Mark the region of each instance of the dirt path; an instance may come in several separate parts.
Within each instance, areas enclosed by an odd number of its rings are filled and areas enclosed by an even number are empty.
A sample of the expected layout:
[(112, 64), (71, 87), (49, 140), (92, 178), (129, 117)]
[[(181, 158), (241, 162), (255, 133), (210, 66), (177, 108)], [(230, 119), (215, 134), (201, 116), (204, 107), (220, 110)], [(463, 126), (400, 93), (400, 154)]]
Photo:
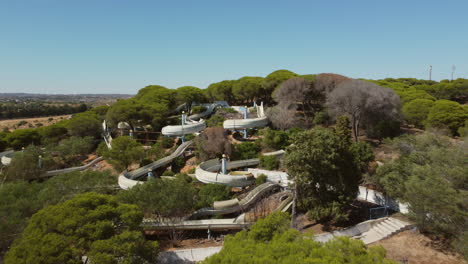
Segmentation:
[(401, 263), (414, 264), (460, 264), (467, 263), (462, 257), (451, 252), (445, 252), (434, 247), (431, 240), (427, 237), (415, 231), (405, 231), (391, 237), (372, 244), (370, 245), (382, 245), (387, 251), (387, 258), (397, 261)]

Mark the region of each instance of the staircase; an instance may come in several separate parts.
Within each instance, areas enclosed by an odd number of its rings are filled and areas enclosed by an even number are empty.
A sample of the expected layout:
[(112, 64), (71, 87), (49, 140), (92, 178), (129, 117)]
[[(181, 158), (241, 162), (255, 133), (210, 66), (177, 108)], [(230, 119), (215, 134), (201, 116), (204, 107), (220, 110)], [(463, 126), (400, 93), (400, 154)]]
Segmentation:
[(370, 229), (357, 236), (352, 237), (356, 239), (361, 239), (365, 244), (369, 244), (383, 239), (409, 228), (411, 226), (410, 224), (397, 219), (395, 218), (389, 217), (372, 225)]

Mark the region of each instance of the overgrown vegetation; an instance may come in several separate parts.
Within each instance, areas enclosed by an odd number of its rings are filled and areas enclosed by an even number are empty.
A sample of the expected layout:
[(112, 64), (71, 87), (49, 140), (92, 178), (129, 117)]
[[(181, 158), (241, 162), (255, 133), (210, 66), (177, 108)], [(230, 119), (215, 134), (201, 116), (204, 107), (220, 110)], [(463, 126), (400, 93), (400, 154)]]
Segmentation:
[(362, 264), (371, 263), (384, 263), (389, 264), (394, 262), (385, 258), (386, 253), (385, 249), (379, 246), (367, 248), (362, 241), (352, 239), (345, 237), (339, 237), (322, 244), (313, 240), (313, 236), (305, 235), (294, 229), (289, 229), (289, 214), (278, 212), (270, 215), (254, 224), (249, 231), (242, 231), (234, 235), (229, 235), (226, 239), (221, 251), (202, 262), (206, 264), (215, 263), (324, 263), (358, 263)]
[(399, 154), (399, 158), (389, 162), (378, 169), (374, 179), (391, 197), (399, 199), (409, 204), (410, 215), (416, 222), (421, 230), (440, 237), (449, 240), (456, 249), (462, 250), (466, 256), (467, 233), (468, 211), (466, 200), (468, 192), (468, 150), (465, 142), (454, 144), (444, 137), (427, 133), (422, 135), (414, 136), (406, 135), (388, 142)]

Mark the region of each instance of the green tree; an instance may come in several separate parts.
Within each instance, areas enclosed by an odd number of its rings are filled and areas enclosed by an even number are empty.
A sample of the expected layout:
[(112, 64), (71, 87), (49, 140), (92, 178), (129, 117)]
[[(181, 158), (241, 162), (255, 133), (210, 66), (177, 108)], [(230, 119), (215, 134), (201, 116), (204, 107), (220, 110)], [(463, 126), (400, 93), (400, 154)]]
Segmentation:
[(176, 98), (179, 104), (180, 103), (186, 103), (187, 113), (191, 113), (192, 105), (193, 102), (197, 102), (200, 103), (204, 101), (205, 101), (205, 97), (203, 91), (199, 88), (191, 86), (185, 86), (176, 89)]
[[(45, 156), (44, 152), (38, 147), (34, 146), (30, 146), (23, 150), (25, 151), (16, 152), (12, 159), (11, 163), (6, 169), (5, 173), (7, 180), (11, 181), (14, 180), (29, 180), (36, 179), (42, 175), (47, 169), (53, 166), (53, 162), (50, 158), (50, 156)], [(42, 156), (42, 160), (40, 164), (39, 160), (39, 156)]]
[(42, 206), (41, 202), (37, 199), (37, 193), (41, 190), (41, 185), (38, 183), (28, 183), (24, 181), (16, 181), (18, 182), (5, 183), (0, 186), (0, 211), (0, 249), (2, 252), (7, 249), (14, 239), (18, 237), (26, 225), (28, 218), (40, 209)]
[(277, 70), (267, 75), (263, 81), (262, 86), (262, 90), (263, 94), (261, 99), (266, 103), (270, 103), (272, 100), (272, 93), (285, 81), (293, 77), (297, 76), (297, 74), (293, 72), (286, 70)]
[[(356, 155), (351, 149), (351, 144), (349, 140), (343, 141), (343, 137), (333, 130), (321, 128), (317, 128), (312, 130), (300, 133), (293, 137), (293, 143), (287, 150), (285, 158), (285, 164), (291, 177), (295, 180), (297, 191), (299, 208), (307, 211), (318, 220), (332, 220), (337, 221), (347, 219), (343, 209), (350, 205), (351, 201), (355, 199), (362, 176), (360, 169), (363, 165), (358, 163)], [(341, 214), (329, 214), (330, 210), (323, 210), (332, 207), (338, 207), (342, 210), (333, 210), (333, 212), (341, 212)]]
[(453, 135), (456, 135), (458, 128), (463, 127), (464, 123), (468, 118), (468, 113), (459, 103), (447, 100), (439, 100), (435, 102), (428, 115), (426, 125), (428, 127), (447, 128), (451, 131)]
[(251, 142), (243, 142), (240, 144), (235, 145), (235, 159), (239, 159), (240, 160), (256, 158), (261, 150), (259, 145), (255, 143)]
[[(33, 216), (25, 229), (21, 238), (17, 239), (6, 255), (5, 260), (6, 264), (36, 263), (40, 264), (63, 263), (82, 263), (83, 256), (87, 256), (89, 252), (95, 252), (102, 247), (103, 241), (108, 242), (107, 249), (112, 246), (110, 242), (126, 240), (126, 243), (134, 242), (138, 244), (142, 244), (141, 237), (136, 236), (135, 231), (139, 231), (142, 215), (136, 206), (118, 203), (114, 197), (93, 193), (79, 195), (72, 199), (62, 203), (44, 208)], [(131, 260), (141, 260), (137, 262), (124, 261), (128, 263), (151, 263), (156, 260), (157, 244), (153, 242), (145, 242), (144, 248), (155, 254), (146, 253), (138, 255), (139, 251), (129, 248), (125, 251), (121, 248), (116, 248), (116, 253)], [(90, 262), (98, 263), (93, 258), (101, 259), (102, 255), (91, 254)], [(118, 263), (114, 261), (104, 263)]]
[(225, 120), (225, 119), (222, 115), (216, 114), (214, 115), (213, 115), (208, 119), (206, 121), (206, 125), (209, 127), (222, 127)]
[(230, 197), (230, 188), (226, 186), (218, 184), (204, 184), (200, 189), (198, 193), (197, 202), (196, 208), (210, 207), (214, 204), (212, 203), (216, 201), (228, 200)]
[(454, 242), (463, 239), (464, 232), (468, 232), (465, 224), (468, 220), (466, 200), (466, 188), (468, 180), (468, 153), (465, 145), (454, 144), (447, 138), (427, 133), (415, 136), (408, 135), (397, 138), (389, 142), (390, 147), (399, 154), (397, 159), (390, 161), (379, 167), (374, 177), (388, 195), (394, 198), (404, 201), (409, 204), (410, 215), (419, 226), (421, 230)]
[(68, 132), (73, 136), (83, 137), (88, 136), (97, 137), (100, 133), (102, 129), (100, 122), (96, 114), (90, 112), (87, 112), (74, 115), (67, 125)]
[(279, 165), (279, 160), (275, 157), (277, 156), (268, 156), (260, 155), (259, 158), (259, 167), (268, 170), (274, 170), (278, 169)]
[(4, 151), (8, 146), (8, 144), (6, 140), (4, 138), (0, 137), (0, 152)]
[(260, 144), (263, 150), (278, 150), (286, 148), (290, 143), (290, 141), (288, 133), (284, 131), (269, 129), (271, 128), (265, 128), (258, 131), (261, 138), (260, 140)]
[(237, 102), (244, 103), (250, 103), (254, 101), (261, 96), (263, 77), (253, 77), (247, 76), (241, 78), (235, 82), (232, 88), (232, 92)]
[(60, 144), (50, 149), (50, 151), (59, 154), (57, 160), (59, 160), (61, 164), (67, 167), (71, 167), (71, 165), (79, 165), (82, 160), (94, 149), (94, 139), (91, 137), (80, 137), (72, 136), (72, 137), (62, 140)]
[(41, 137), (42, 141), (41, 143), (45, 145), (50, 144), (57, 144), (58, 142), (66, 137), (68, 132), (67, 128), (65, 126), (67, 122), (60, 122), (52, 125), (39, 128), (38, 131)]
[(88, 255), (89, 259), (94, 263), (105, 264), (119, 264), (123, 263), (140, 264), (147, 264), (156, 263), (158, 251), (158, 242), (150, 242), (146, 240), (139, 231), (125, 231), (106, 240), (98, 240), (91, 245), (91, 249)]
[(405, 118), (409, 123), (413, 124), (418, 127), (423, 127), (431, 108), (434, 104), (434, 101), (426, 99), (415, 99), (410, 102), (403, 105), (402, 111)]
[(117, 138), (112, 141), (112, 148), (108, 150), (104, 151), (103, 155), (105, 159), (108, 159), (116, 168), (121, 169), (128, 169), (128, 166), (134, 162), (138, 161), (139, 159), (143, 158), (144, 154), (144, 150), (141, 144), (127, 136), (122, 136)]
[(36, 145), (40, 144), (40, 140), (41, 140), (39, 133), (34, 129), (19, 129), (10, 133), (9, 132), (5, 138), (5, 139), (10, 147), (11, 147), (15, 150), (19, 150), (32, 144)]
[(299, 231), (288, 228), (289, 222), (289, 217), (286, 213), (276, 212), (259, 221), (252, 226), (249, 232), (245, 231), (241, 231), (235, 235), (229, 235), (226, 239), (221, 251), (202, 262), (206, 264), (215, 263), (306, 263), (349, 263), (372, 264), (376, 263), (385, 264), (396, 263), (390, 260), (384, 258), (386, 254), (385, 249), (380, 246), (367, 248), (361, 241), (352, 239), (345, 237), (337, 237), (325, 243), (321, 243), (314, 241), (312, 236), (302, 234)]
[(174, 179), (152, 179), (144, 184), (136, 186), (127, 191), (118, 193), (118, 197), (120, 201), (137, 205), (141, 208), (146, 216), (159, 217), (160, 219), (169, 217), (178, 218), (184, 217), (192, 211), (195, 207), (196, 190), (188, 182), (180, 178)]
[(468, 118), (465, 122), (464, 126), (459, 128), (458, 130), (458, 134), (462, 137), (467, 137), (468, 135)]

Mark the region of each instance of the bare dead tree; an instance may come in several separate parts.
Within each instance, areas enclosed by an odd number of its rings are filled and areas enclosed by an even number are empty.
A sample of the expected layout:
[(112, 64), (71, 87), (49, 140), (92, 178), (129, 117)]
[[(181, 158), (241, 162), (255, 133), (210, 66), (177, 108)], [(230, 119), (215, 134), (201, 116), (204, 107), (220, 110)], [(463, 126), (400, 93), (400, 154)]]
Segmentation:
[(223, 154), (231, 155), (232, 149), (230, 142), (228, 140), (225, 130), (221, 127), (213, 127), (205, 129), (203, 133), (196, 139), (197, 147), (199, 151), (200, 158), (204, 160), (214, 158)]
[(352, 79), (341, 83), (330, 93), (327, 99), (327, 104), (332, 116), (337, 117), (341, 115), (347, 115), (351, 121), (353, 136), (356, 142), (358, 139), (360, 125), (365, 122), (368, 124), (377, 120), (382, 119), (390, 120), (399, 118), (400, 101), (398, 96), (390, 89), (382, 87), (370, 82)]
[(277, 106), (270, 108), (267, 109), (266, 114), (272, 123), (275, 128), (283, 130), (289, 129), (297, 124), (296, 110), (294, 109), (288, 109), (288, 107), (284, 105), (277, 105)]
[(327, 94), (331, 93), (337, 86), (343, 82), (350, 80), (351, 79), (347, 77), (342, 75), (330, 73), (321, 73), (316, 76), (315, 81), (315, 85), (316, 89), (323, 92)]
[(324, 103), (324, 93), (316, 89), (314, 84), (312, 81), (299, 77), (293, 77), (283, 82), (278, 89), (277, 88), (273, 94), (274, 100), (280, 104), (284, 108), (292, 109), (293, 108), (297, 109), (301, 109), (305, 120), (307, 125), (310, 124), (309, 118), (315, 111), (319, 110)]

